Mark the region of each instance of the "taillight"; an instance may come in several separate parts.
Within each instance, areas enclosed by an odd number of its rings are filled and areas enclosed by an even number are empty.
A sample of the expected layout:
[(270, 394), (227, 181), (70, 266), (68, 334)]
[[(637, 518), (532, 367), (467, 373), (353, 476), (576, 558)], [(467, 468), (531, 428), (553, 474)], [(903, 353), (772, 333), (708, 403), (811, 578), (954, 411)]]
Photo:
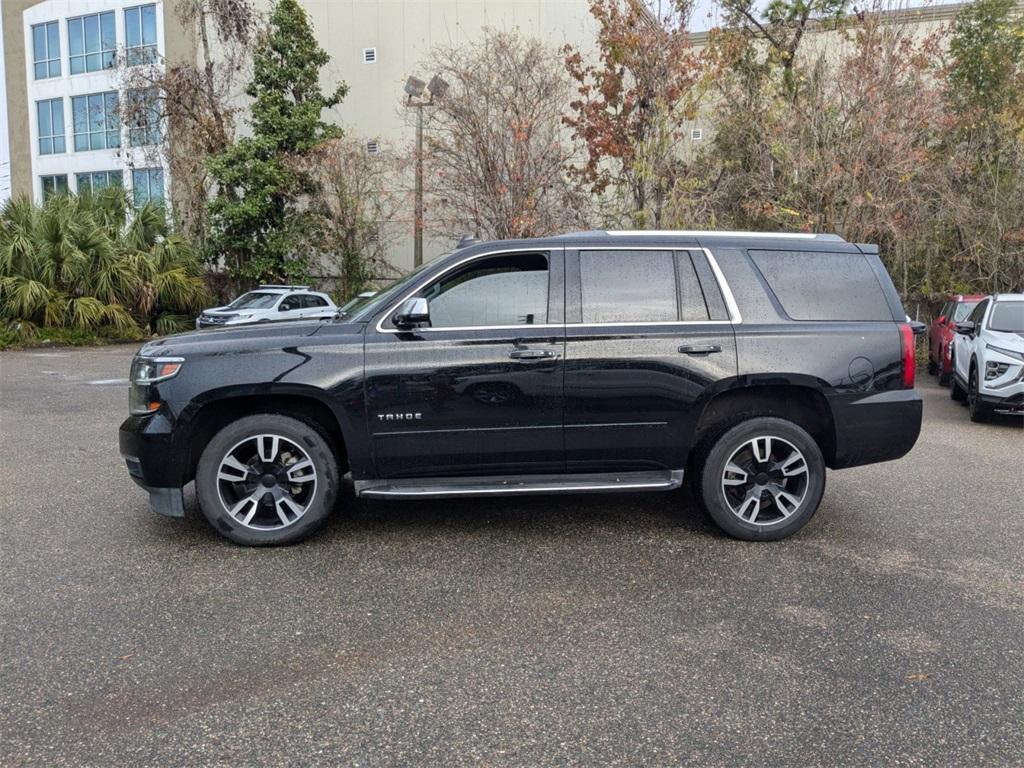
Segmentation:
[(906, 389), (910, 389), (914, 388), (915, 382), (916, 366), (915, 343), (913, 331), (909, 324), (905, 323), (899, 325), (900, 336), (901, 340), (901, 357), (902, 361), (901, 378), (901, 388)]

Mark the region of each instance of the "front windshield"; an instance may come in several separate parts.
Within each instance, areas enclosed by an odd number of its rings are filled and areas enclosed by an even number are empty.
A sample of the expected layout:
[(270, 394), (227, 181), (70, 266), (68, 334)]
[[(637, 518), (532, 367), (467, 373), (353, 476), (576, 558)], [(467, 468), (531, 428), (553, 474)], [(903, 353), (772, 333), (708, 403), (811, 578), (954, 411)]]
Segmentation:
[(272, 308), (275, 304), (280, 295), (276, 293), (258, 292), (247, 292), (227, 306), (232, 309), (265, 309)]
[(954, 322), (959, 322), (965, 320), (978, 303), (978, 301), (965, 301), (957, 304), (954, 313)]
[(1013, 333), (1024, 333), (1024, 301), (997, 302), (992, 311), (989, 321), (989, 330)]
[(405, 276), (401, 278), (371, 298), (364, 304), (356, 308), (348, 319), (355, 321), (366, 321), (381, 308), (394, 300), (410, 286), (424, 269), (434, 262), (429, 262), (421, 265)]

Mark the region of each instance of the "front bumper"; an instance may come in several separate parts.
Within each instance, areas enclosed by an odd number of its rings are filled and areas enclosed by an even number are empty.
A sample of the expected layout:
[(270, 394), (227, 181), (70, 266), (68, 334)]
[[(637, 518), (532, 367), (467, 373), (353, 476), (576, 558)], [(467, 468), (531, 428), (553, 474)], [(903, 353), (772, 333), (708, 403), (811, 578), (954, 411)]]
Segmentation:
[(183, 487), (188, 480), (189, 454), (187, 448), (178, 445), (166, 418), (158, 413), (152, 416), (131, 416), (121, 426), (119, 432), (119, 448), (129, 474), (133, 481), (149, 493), (151, 509), (158, 514), (174, 517), (184, 517)]
[(992, 408), (995, 412), (1013, 415), (1024, 415), (1024, 391), (1018, 394), (1005, 397), (1001, 397), (988, 394), (981, 394), (981, 401)]
[(832, 468), (843, 468), (898, 459), (907, 454), (916, 443), (921, 429), (923, 408), (922, 400), (917, 391), (912, 389), (882, 392), (869, 395), (837, 395), (829, 398), (835, 429), (835, 455)]

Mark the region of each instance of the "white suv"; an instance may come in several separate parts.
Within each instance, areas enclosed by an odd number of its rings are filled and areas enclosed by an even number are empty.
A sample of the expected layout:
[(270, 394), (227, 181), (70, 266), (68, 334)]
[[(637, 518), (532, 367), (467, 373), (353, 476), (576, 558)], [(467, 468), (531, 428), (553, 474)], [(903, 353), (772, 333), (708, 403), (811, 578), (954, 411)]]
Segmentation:
[(986, 298), (979, 302), (967, 319), (954, 325), (956, 332), (953, 348), (953, 374), (950, 397), (958, 401), (967, 400), (972, 421), (985, 421), (992, 412), (1010, 413), (1024, 416), (1024, 294), (998, 294)]
[(331, 299), (324, 293), (310, 291), (308, 286), (286, 285), (262, 285), (257, 289), (244, 294), (228, 305), (204, 310), (196, 320), (196, 329), (254, 324), (275, 321), (305, 319), (324, 319), (333, 317), (338, 309)]

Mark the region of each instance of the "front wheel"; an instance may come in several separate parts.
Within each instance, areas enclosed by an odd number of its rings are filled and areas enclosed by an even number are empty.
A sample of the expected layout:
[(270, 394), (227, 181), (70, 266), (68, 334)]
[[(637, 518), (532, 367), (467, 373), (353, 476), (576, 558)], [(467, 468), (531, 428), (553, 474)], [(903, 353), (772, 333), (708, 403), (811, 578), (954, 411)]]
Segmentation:
[(795, 533), (809, 521), (819, 506), (825, 487), (825, 463), (817, 443), (804, 429), (792, 422), (774, 417), (755, 417), (742, 422), (724, 432), (713, 443), (700, 469), (700, 493), (706, 510), (719, 527), (736, 538), (762, 541), (783, 539)]
[(196, 489), (201, 510), (213, 528), (234, 542), (248, 546), (277, 545), (295, 542), (312, 534), (323, 524), (336, 502), (339, 482), (337, 462), (328, 441), (311, 426), (294, 418), (273, 414), (262, 414), (242, 418), (228, 425), (214, 436), (202, 453), (196, 475)]
[(977, 423), (983, 423), (989, 421), (990, 409), (988, 405), (982, 401), (979, 391), (980, 386), (977, 369), (975, 368), (970, 372), (969, 388), (967, 397), (970, 421)]

